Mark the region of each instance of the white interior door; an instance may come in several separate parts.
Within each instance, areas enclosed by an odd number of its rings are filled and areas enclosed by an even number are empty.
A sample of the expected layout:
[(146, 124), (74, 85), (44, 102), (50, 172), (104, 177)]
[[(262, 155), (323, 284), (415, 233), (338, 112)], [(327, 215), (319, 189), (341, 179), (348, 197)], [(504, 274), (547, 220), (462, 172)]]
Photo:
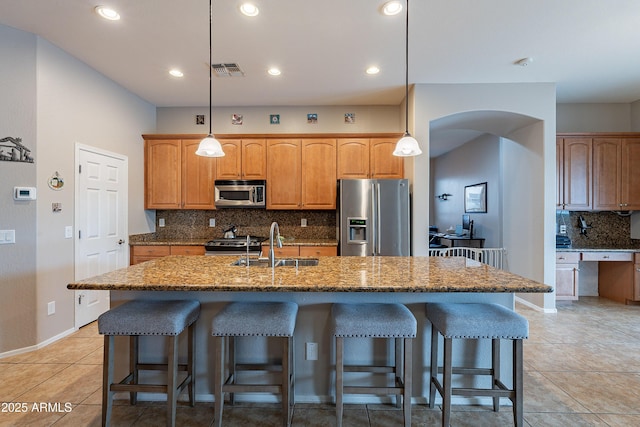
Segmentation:
[[(127, 184), (128, 178), (128, 158), (124, 156), (76, 144), (76, 203), (75, 228), (76, 232), (75, 259), (75, 279), (80, 280), (128, 266)], [(78, 328), (97, 319), (98, 316), (109, 309), (109, 291), (98, 291), (83, 290), (75, 292), (75, 327)]]

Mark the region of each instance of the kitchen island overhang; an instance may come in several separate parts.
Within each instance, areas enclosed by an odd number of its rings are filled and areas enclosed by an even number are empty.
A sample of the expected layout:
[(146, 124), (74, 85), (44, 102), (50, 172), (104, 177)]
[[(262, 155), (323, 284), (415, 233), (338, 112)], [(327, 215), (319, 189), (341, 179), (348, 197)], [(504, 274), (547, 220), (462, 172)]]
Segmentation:
[[(196, 332), (196, 397), (198, 401), (213, 401), (211, 320), (229, 301), (292, 301), (299, 305), (295, 334), (295, 401), (303, 403), (331, 402), (333, 398), (334, 364), (334, 342), (330, 334), (330, 309), (333, 302), (395, 302), (405, 304), (418, 320), (418, 335), (414, 341), (413, 394), (415, 403), (426, 403), (429, 389), (430, 324), (426, 321), (424, 303), (429, 302), (494, 302), (514, 309), (516, 292), (552, 292), (551, 287), (469, 259), (456, 257), (320, 257), (318, 267), (249, 267), (232, 265), (239, 257), (169, 256), (69, 284), (68, 289), (109, 290), (112, 306), (133, 299), (198, 299), (203, 305)], [(345, 358), (365, 363), (393, 354), (393, 349), (379, 340), (361, 339), (346, 349)], [(489, 361), (490, 347), (489, 342), (476, 345), (460, 343), (453, 363), (469, 360)], [(259, 337), (239, 341), (238, 350), (255, 358), (270, 358), (278, 354), (278, 350), (270, 347)], [(142, 337), (141, 356), (153, 359), (164, 353), (164, 342), (157, 337)], [(116, 340), (117, 366), (125, 366), (127, 362), (127, 340)], [(386, 397), (366, 396), (351, 396), (347, 403), (372, 403), (387, 402)], [(239, 400), (274, 402), (278, 399), (271, 395), (238, 395)], [(305, 347), (306, 342), (318, 343), (318, 360), (306, 360)], [(508, 346), (503, 346), (502, 369), (507, 373), (511, 368)], [(141, 400), (162, 399), (157, 395), (142, 395)], [(454, 403), (479, 403), (462, 398)]]

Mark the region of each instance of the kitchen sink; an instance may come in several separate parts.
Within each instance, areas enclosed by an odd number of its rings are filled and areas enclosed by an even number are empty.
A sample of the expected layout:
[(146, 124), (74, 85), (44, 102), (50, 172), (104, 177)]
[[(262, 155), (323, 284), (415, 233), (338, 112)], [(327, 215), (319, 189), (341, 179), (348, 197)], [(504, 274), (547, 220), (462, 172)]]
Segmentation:
[[(317, 266), (320, 261), (316, 258), (284, 258), (275, 260), (275, 267), (294, 267)], [(232, 265), (236, 266), (263, 267), (271, 267), (268, 258), (250, 258), (242, 257), (235, 261)]]

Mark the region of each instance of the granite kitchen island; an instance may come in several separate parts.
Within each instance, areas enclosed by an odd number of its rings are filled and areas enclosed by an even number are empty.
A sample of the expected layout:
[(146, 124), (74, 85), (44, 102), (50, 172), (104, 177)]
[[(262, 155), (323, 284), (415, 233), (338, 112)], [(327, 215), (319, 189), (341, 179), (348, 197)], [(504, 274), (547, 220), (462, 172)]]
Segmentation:
[[(229, 301), (293, 301), (299, 305), (295, 336), (295, 397), (297, 402), (324, 402), (333, 400), (333, 341), (330, 335), (330, 307), (333, 302), (397, 302), (407, 305), (418, 321), (418, 336), (414, 345), (414, 397), (417, 403), (425, 402), (428, 394), (428, 367), (430, 326), (425, 320), (424, 303), (437, 301), (466, 302), (495, 302), (514, 309), (515, 293), (552, 292), (552, 287), (465, 258), (457, 257), (319, 257), (318, 266), (298, 267), (249, 267), (232, 265), (239, 257), (169, 256), (69, 284), (68, 290), (110, 290), (112, 307), (131, 299), (198, 299), (203, 306), (196, 333), (197, 400), (212, 401), (210, 366), (213, 347), (210, 331), (212, 317)], [(393, 353), (389, 345), (378, 340), (357, 340), (357, 344), (347, 348), (345, 355), (365, 363)], [(248, 338), (239, 344), (240, 354), (249, 354), (254, 362), (278, 353), (276, 349), (270, 348), (262, 338)], [(156, 337), (145, 337), (142, 341), (142, 355), (153, 359), (160, 351), (164, 342)], [(463, 356), (478, 360), (487, 359), (490, 348), (489, 344), (466, 348)], [(306, 360), (304, 351), (306, 342), (318, 342), (319, 360)], [(127, 358), (125, 340), (115, 343), (120, 352), (117, 363), (122, 366)], [(253, 394), (239, 397), (257, 401), (274, 401), (274, 396)], [(379, 398), (372, 396), (354, 397), (354, 401), (377, 402)], [(505, 354), (503, 361), (507, 370), (510, 358)]]

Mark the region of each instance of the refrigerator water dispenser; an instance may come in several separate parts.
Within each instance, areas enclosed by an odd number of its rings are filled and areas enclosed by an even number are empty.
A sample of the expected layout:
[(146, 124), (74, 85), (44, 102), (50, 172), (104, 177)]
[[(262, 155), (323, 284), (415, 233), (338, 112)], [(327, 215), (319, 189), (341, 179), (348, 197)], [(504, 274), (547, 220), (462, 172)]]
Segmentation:
[(367, 235), (367, 218), (358, 218), (348, 217), (348, 234), (349, 236), (348, 243), (362, 244), (368, 242)]

